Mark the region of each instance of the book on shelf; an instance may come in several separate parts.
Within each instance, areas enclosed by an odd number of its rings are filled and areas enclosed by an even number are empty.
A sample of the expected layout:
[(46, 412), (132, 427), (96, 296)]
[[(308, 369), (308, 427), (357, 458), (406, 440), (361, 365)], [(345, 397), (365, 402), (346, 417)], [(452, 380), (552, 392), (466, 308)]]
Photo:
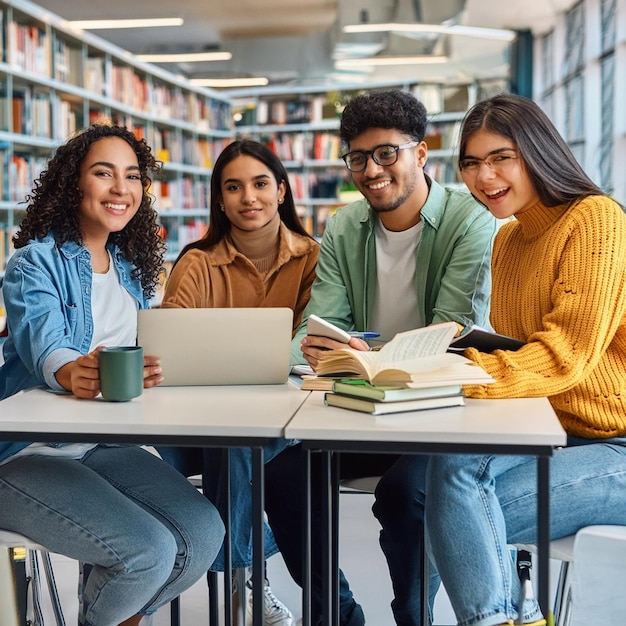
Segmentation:
[(419, 388), (414, 388), (395, 386), (373, 385), (360, 378), (352, 379), (333, 379), (332, 390), (335, 394), (351, 396), (385, 403), (429, 398), (462, 395), (462, 385), (447, 385)]
[(316, 370), (317, 375), (325, 376), (356, 375), (375, 385), (395, 385), (400, 384), (410, 387), (429, 387), (447, 384), (484, 384), (493, 382), (493, 378), (479, 366), (459, 354), (447, 353), (448, 346), (458, 332), (458, 325), (454, 322), (446, 322), (404, 332), (397, 334), (378, 351), (360, 351), (347, 347), (335, 350), (329, 350), (321, 355)]
[(388, 402), (382, 402), (333, 393), (325, 393), (325, 404), (328, 406), (343, 408), (375, 415), (384, 415), (456, 406), (463, 406), (465, 403), (462, 395), (449, 396), (426, 398)]

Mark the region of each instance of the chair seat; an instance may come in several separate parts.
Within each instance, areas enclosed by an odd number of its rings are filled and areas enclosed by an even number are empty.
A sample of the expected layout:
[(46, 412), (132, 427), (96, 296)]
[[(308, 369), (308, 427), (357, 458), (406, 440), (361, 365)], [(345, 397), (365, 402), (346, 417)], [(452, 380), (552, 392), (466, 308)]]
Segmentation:
[(596, 525), (583, 528), (577, 533), (574, 546), (573, 587), (573, 601), (571, 626), (608, 625), (622, 625), (626, 623), (625, 612), (626, 603), (624, 599), (624, 579), (626, 575), (626, 526)]
[[(574, 558), (574, 545), (575, 535), (571, 535), (562, 538), (550, 541), (550, 558), (562, 561), (571, 562)], [(533, 553), (537, 553), (537, 546), (533, 544), (515, 544), (518, 549), (525, 550)]]
[(34, 541), (18, 533), (0, 529), (0, 546), (6, 547), (8, 548), (23, 547), (27, 549), (47, 552), (48, 549)]
[[(27, 551), (27, 555), (24, 574), (26, 575), (26, 586), (24, 590), (25, 607), (26, 615), (21, 617), (26, 619), (26, 623), (43, 626), (44, 622), (41, 604), (41, 592), (39, 562), (40, 557), (43, 564), (43, 570), (46, 575), (52, 610), (57, 626), (65, 626), (66, 622), (63, 613), (52, 567), (49, 550), (40, 544), (21, 534), (11, 531), (0, 529), (0, 548), (5, 555), (3, 559), (4, 566), (8, 564), (8, 572), (12, 570), (11, 558), (8, 550), (14, 548), (23, 548)], [(3, 599), (3, 611), (9, 610), (12, 616), (10, 619), (3, 614), (2, 624), (17, 624), (18, 606), (16, 597)]]
[(370, 477), (365, 477), (353, 479), (343, 479), (339, 482), (342, 489), (350, 489), (359, 492), (374, 493), (377, 485), (380, 480), (381, 476), (374, 476)]

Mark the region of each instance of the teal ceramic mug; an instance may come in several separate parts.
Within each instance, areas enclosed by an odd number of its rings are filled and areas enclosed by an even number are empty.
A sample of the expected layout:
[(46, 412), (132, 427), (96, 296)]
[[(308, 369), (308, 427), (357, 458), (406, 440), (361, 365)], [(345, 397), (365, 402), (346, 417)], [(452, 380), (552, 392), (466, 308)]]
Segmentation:
[(133, 346), (104, 347), (99, 353), (99, 366), (100, 384), (102, 396), (105, 400), (122, 402), (130, 400), (141, 395), (143, 390), (143, 372), (144, 360), (142, 347)]

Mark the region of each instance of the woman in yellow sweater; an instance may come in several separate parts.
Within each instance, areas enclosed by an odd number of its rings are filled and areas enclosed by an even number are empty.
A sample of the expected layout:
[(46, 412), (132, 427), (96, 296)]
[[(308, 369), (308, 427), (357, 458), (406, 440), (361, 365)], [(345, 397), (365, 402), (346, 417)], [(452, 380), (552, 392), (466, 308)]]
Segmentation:
[[(548, 397), (568, 435), (568, 446), (555, 451), (551, 464), (551, 539), (567, 536), (590, 524), (626, 524), (626, 216), (619, 205), (603, 193), (586, 175), (553, 125), (537, 105), (522, 96), (500, 95), (476, 104), (465, 117), (461, 133), (459, 167), (464, 181), (474, 196), (497, 218), (515, 218), (503, 226), (495, 240), (492, 262), (491, 322), (495, 331), (521, 339), (527, 344), (516, 352), (498, 351), (490, 355), (471, 349), (464, 353), (493, 376), (495, 384), (465, 387), (466, 394), (472, 398)], [(498, 626), (504, 624), (546, 624), (534, 600), (517, 607), (519, 583), (506, 547), (508, 543), (536, 542), (536, 464), (530, 457), (449, 455), (431, 458), (427, 487), (426, 524), (434, 560), (461, 626)], [(463, 545), (463, 559), (458, 559), (458, 546)]]

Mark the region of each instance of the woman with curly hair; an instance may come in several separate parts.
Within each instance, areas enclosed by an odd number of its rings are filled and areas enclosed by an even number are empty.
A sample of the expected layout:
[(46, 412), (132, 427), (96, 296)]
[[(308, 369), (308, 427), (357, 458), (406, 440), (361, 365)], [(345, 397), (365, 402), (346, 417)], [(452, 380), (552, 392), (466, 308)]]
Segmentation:
[[(0, 368), (0, 400), (36, 385), (90, 400), (100, 393), (98, 359), (100, 346), (136, 344), (137, 310), (148, 306), (161, 272), (164, 245), (160, 238), (149, 191), (149, 172), (159, 170), (148, 145), (125, 128), (94, 124), (59, 147), (27, 197), (26, 216), (13, 240), (16, 250), (8, 262), (3, 287), (9, 335), (4, 345), (5, 362)], [(90, 565), (81, 590), (79, 623), (84, 626), (135, 625), (196, 582), (209, 568), (222, 544), (224, 528), (216, 508), (173, 468), (139, 446), (0, 442), (0, 528), (24, 534), (48, 549)], [(144, 388), (153, 387), (162, 381), (159, 358), (146, 355), (144, 363)]]

